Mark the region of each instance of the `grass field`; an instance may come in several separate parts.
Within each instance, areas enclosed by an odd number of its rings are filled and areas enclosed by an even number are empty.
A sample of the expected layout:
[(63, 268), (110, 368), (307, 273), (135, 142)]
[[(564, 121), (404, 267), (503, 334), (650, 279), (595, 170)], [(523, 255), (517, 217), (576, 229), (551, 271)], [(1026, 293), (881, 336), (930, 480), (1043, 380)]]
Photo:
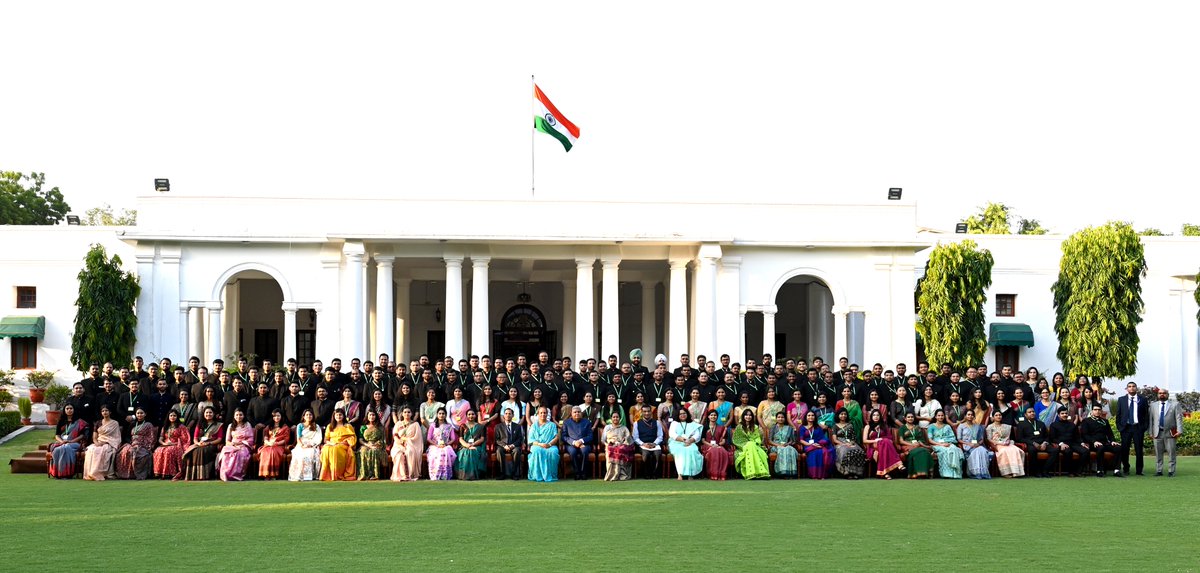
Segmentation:
[[(928, 571), (943, 567), (976, 571), (1200, 571), (1199, 458), (1182, 458), (1177, 478), (950, 481), (666, 481), (529, 483), (525, 482), (309, 483), (266, 482), (208, 483), (55, 481), (39, 475), (0, 474), (0, 543), (5, 571), (77, 570), (82, 571), (294, 571), (441, 570), (706, 571), (717, 570)], [(0, 460), (7, 460), (51, 438), (48, 431), (30, 433), (0, 447)]]

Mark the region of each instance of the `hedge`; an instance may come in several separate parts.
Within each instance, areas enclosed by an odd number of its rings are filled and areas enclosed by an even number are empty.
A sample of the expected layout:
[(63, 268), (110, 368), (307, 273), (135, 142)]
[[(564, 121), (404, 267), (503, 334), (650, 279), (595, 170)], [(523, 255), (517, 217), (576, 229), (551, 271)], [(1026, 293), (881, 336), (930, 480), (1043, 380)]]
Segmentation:
[(21, 427), (20, 414), (16, 411), (4, 411), (0, 413), (0, 437), (6, 436)]

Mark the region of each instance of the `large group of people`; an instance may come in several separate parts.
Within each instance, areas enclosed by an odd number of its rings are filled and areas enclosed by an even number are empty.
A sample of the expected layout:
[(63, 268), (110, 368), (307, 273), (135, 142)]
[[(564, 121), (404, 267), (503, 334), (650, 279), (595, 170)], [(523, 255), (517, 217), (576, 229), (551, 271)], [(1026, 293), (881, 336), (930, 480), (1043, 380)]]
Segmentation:
[(1152, 404), (1129, 382), (1113, 413), (1100, 380), (1081, 376), (1069, 383), (1061, 373), (1046, 379), (1033, 367), (1022, 373), (1005, 366), (990, 374), (985, 364), (957, 372), (947, 363), (934, 372), (924, 361), (910, 374), (903, 363), (888, 371), (879, 363), (863, 371), (842, 357), (835, 366), (820, 359), (747, 360), (744, 368), (724, 354), (715, 362), (683, 355), (673, 370), (660, 353), (649, 366), (635, 349), (626, 361), (553, 359), (546, 353), (493, 361), (489, 356), (436, 360), (424, 355), (406, 365), (381, 354), (376, 362), (352, 360), (346, 372), (340, 360), (253, 364), (241, 358), (231, 370), (218, 358), (209, 370), (194, 356), (183, 367), (166, 360), (146, 366), (139, 356), (127, 368), (95, 364), (74, 387), (50, 445), (49, 475), (56, 478), (210, 480), (375, 480), (522, 479), (549, 482), (568, 475), (575, 479), (714, 479), (922, 478), (1048, 477), (1052, 474), (1129, 475), (1129, 450), (1136, 452), (1134, 471), (1143, 475), (1143, 439), (1148, 431), (1156, 448), (1156, 475), (1175, 475), (1174, 439), (1182, 432), (1183, 412), (1163, 389)]

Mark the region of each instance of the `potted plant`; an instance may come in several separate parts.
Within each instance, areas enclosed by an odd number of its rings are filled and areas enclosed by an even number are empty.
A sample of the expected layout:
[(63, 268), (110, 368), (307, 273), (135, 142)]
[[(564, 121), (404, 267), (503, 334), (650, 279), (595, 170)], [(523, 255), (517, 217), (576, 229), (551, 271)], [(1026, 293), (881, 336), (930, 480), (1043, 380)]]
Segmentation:
[(32, 403), (30, 399), (25, 397), (20, 397), (17, 402), (19, 415), (20, 415), (22, 424), (27, 425), (31, 425)]
[(0, 386), (3, 386), (11, 384), (14, 378), (15, 374), (14, 370), (8, 370), (0, 369)]
[(45, 389), (53, 382), (56, 372), (52, 372), (43, 370), (32, 370), (26, 373), (26, 378), (29, 384), (30, 398), (33, 403), (43, 403), (45, 398)]
[(8, 390), (4, 389), (0, 389), (0, 411), (6, 410), (13, 402), (13, 396)]
[(61, 384), (54, 383), (45, 389), (46, 402), (50, 405), (50, 409), (46, 412), (47, 424), (52, 425), (57, 425), (62, 412), (63, 407), (71, 395), (71, 389), (66, 386)]

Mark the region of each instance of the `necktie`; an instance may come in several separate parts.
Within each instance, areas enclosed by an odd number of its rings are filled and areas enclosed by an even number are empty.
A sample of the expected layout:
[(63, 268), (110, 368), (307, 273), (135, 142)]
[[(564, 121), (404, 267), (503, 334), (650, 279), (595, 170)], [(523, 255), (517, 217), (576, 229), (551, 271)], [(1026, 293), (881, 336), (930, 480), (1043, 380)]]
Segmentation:
[(1165, 424), (1165, 402), (1161, 402), (1160, 409), (1160, 417), (1159, 422), (1160, 432)]

